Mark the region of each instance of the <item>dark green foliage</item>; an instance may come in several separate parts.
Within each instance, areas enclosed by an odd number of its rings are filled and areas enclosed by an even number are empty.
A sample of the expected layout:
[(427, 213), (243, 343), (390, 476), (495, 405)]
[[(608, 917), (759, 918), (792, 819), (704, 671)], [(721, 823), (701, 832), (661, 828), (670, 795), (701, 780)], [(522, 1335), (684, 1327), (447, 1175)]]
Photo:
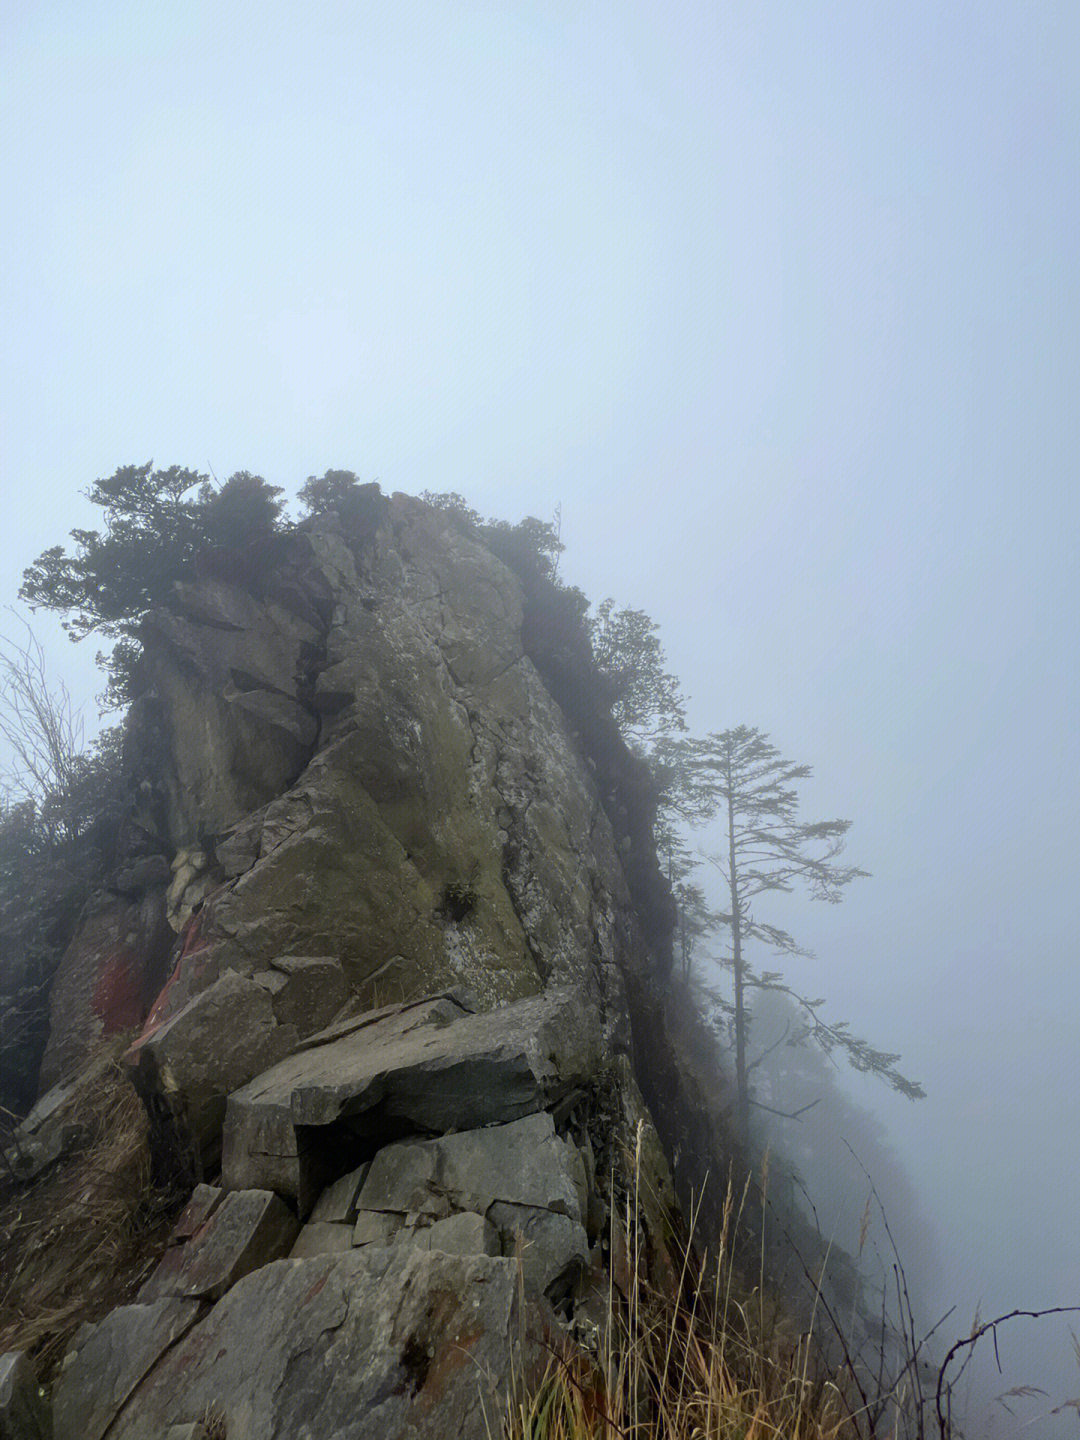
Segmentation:
[(48, 984), (90, 891), (102, 876), (114, 850), (121, 813), (120, 747), (118, 731), (107, 731), (88, 749), (83, 747), (81, 721), (64, 686), (49, 682), (42, 649), (28, 625), (20, 639), (0, 638), (0, 738), (4, 743), (8, 770), (0, 778), (0, 1106), (18, 1112), (33, 1102), (40, 1058), (47, 1027)]
[(197, 557), (211, 548), (238, 550), (265, 539), (278, 529), (281, 491), (250, 472), (237, 472), (218, 490), (203, 475), (178, 467), (155, 471), (151, 464), (121, 467), (114, 475), (91, 486), (86, 496), (104, 509), (104, 530), (72, 530), (75, 549), (70, 554), (60, 545), (45, 551), (25, 572), (19, 596), (30, 604), (65, 613), (64, 627), (75, 640), (97, 630), (108, 636), (133, 635), (141, 618), (151, 606), (167, 602), (174, 582), (192, 577)]
[(186, 469), (154, 470), (150, 464), (121, 467), (110, 478), (99, 480), (85, 493), (106, 512), (104, 530), (72, 530), (76, 549), (70, 554), (58, 545), (44, 552), (25, 572), (19, 596), (33, 606), (65, 612), (64, 627), (75, 640), (97, 630), (111, 637), (130, 632), (147, 608), (166, 599), (173, 581), (186, 575), (206, 528), (200, 524), (200, 500), (189, 498), (195, 487), (206, 484), (207, 477)]
[(310, 476), (297, 493), (308, 514), (321, 515), (330, 511), (347, 512), (353, 505), (360, 487), (359, 479), (354, 472), (330, 469), (322, 477)]
[(558, 557), (565, 549), (554, 524), (528, 516), (514, 526), (504, 521), (492, 521), (482, 527), (482, 537), (488, 548), (527, 581), (545, 580), (555, 582)]
[(86, 496), (105, 511), (103, 530), (72, 530), (73, 552), (58, 545), (46, 550), (24, 573), (20, 596), (31, 605), (62, 612), (63, 624), (72, 639), (79, 640), (96, 630), (111, 638), (126, 640), (105, 664), (111, 673), (104, 700), (112, 706), (131, 700), (131, 681), (137, 658), (136, 636), (141, 619), (152, 606), (168, 603), (175, 581), (193, 579), (200, 561), (250, 550), (274, 535), (280, 525), (281, 491), (250, 471), (236, 472), (218, 490), (204, 475), (179, 467), (155, 471), (151, 462), (141, 466), (125, 466), (91, 486)]
[(564, 548), (556, 525), (530, 517), (515, 526), (500, 522), (483, 526), (481, 537), (494, 554), (517, 573), (523, 585), (524, 613), (522, 634), (525, 651), (541, 675), (547, 689), (563, 711), (583, 751), (595, 768), (597, 784), (623, 855), (624, 868), (645, 937), (659, 973), (668, 974), (673, 962), (672, 938), (676, 917), (671, 891), (657, 862), (654, 832), (657, 792), (649, 763), (629, 748), (611, 709), (611, 694), (596, 664), (591, 641), (587, 598), (578, 588), (564, 585), (558, 577), (558, 559)]
[(443, 892), (441, 908), (444, 915), (453, 922), (460, 923), (475, 911), (478, 901), (478, 896), (474, 887), (466, 882), (455, 881), (447, 884)]
[(95, 658), (98, 664), (106, 673), (107, 680), (105, 691), (97, 698), (103, 711), (125, 710), (135, 699), (138, 693), (138, 677), (142, 654), (142, 647), (138, 640), (129, 636), (120, 636), (108, 656), (99, 651)]
[(463, 529), (474, 532), (479, 530), (483, 523), (482, 519), (478, 512), (472, 509), (458, 492), (440, 492), (422, 491), (420, 498), (432, 507), (448, 513)]
[(376, 482), (362, 484), (354, 472), (342, 470), (329, 470), (321, 477), (310, 476), (299, 491), (299, 497), (308, 514), (315, 516), (336, 512), (344, 533), (349, 539), (369, 539), (386, 512), (389, 503)]
[(693, 762), (695, 742), (670, 733), (659, 736), (651, 748), (649, 757), (658, 788), (660, 812), (659, 833), (665, 835), (678, 835), (680, 824), (699, 825), (711, 818), (716, 810), (716, 798)]
[(626, 608), (615, 611), (613, 599), (607, 598), (601, 603), (589, 626), (593, 650), (599, 670), (610, 693), (612, 710), (625, 736), (638, 744), (654, 743), (662, 736), (674, 731), (685, 731), (684, 699), (678, 679), (664, 669), (665, 657), (654, 622), (642, 611)]
[(278, 527), (282, 503), (277, 497), (282, 494), (281, 488), (270, 485), (261, 477), (242, 470), (231, 476), (218, 491), (208, 484), (200, 490), (196, 519), (202, 527), (203, 538), (211, 544), (232, 550), (238, 550), (251, 543), (272, 535)]
[(700, 959), (702, 942), (713, 933), (724, 918), (709, 907), (703, 887), (693, 882), (689, 871), (670, 881), (676, 908), (675, 949), (680, 975), (684, 984), (690, 983), (695, 959)]

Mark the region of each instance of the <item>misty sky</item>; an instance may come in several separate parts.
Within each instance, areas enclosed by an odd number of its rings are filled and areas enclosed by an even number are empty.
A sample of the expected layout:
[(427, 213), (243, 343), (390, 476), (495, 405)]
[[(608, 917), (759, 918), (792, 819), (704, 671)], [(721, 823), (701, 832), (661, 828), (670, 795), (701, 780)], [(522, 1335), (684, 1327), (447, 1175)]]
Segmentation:
[[(1073, 2), (587, 3), (141, 5), (10, 1), (1, 26), (2, 602), (14, 600), (23, 567), (75, 525), (97, 523), (78, 490), (126, 462), (256, 471), (288, 489), (334, 465), (393, 490), (456, 490), (490, 516), (562, 515), (566, 579), (652, 614), (690, 697), (694, 729), (758, 725), (792, 758), (814, 764), (806, 818), (851, 817), (850, 859), (873, 873), (839, 907), (789, 906), (782, 919), (819, 954), (791, 972), (929, 1089), (917, 1107), (853, 1077), (851, 1093), (882, 1116), (945, 1243), (941, 1293), (971, 1312), (1080, 1302), (1080, 980), (1077, 969), (1080, 767), (1078, 409), (1080, 386), (1080, 8)], [(1039, 1332), (1022, 1377), (1080, 1394), (1063, 1327)], [(92, 650), (49, 639), (51, 660), (80, 696), (99, 690)], [(1042, 1421), (1026, 1434), (1075, 1434)]]

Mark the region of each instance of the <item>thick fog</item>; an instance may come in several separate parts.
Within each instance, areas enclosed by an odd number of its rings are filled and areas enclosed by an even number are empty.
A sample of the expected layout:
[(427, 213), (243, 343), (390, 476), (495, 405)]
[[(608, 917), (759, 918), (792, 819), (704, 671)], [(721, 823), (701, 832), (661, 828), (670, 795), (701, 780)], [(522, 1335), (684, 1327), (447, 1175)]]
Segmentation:
[[(77, 492), (123, 463), (257, 471), (292, 494), (308, 475), (344, 466), (392, 491), (459, 491), (486, 516), (561, 515), (566, 580), (652, 615), (687, 693), (694, 732), (755, 725), (815, 774), (804, 786), (804, 817), (851, 819), (847, 857), (871, 873), (833, 907), (790, 896), (777, 918), (817, 956), (783, 968), (927, 1088), (918, 1104), (843, 1069), (831, 1082), (872, 1117), (891, 1160), (878, 1180), (930, 1321), (955, 1304), (944, 1338), (966, 1334), (974, 1315), (1080, 1304), (1077, 913), (1080, 812), (1078, 526), (1080, 11), (1074, 4), (807, 3), (622, 3), (145, 5), (57, 0), (8, 10), (2, 45), (3, 528), (0, 600), (14, 600), (24, 565), (96, 515)], [(987, 1391), (1028, 1383), (1050, 1391), (975, 1423), (973, 1434), (1075, 1436), (1078, 1412), (1045, 1413), (1080, 1388), (1066, 1321), (1018, 1322), (1001, 1333), (1002, 1378), (982, 1365)], [(76, 648), (41, 621), (51, 665), (94, 710), (93, 638)]]

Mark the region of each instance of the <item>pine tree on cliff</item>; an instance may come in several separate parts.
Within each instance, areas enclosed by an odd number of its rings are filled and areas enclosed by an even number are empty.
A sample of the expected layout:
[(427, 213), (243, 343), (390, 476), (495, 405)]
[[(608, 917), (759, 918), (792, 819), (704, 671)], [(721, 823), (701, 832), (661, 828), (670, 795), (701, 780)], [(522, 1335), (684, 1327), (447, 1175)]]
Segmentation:
[(743, 726), (698, 739), (673, 742), (671, 754), (678, 753), (687, 806), (699, 820), (704, 814), (718, 818), (725, 829), (721, 851), (707, 857), (724, 879), (730, 909), (718, 919), (730, 928), (734, 1000), (730, 1008), (736, 1055), (737, 1119), (741, 1138), (748, 1135), (752, 1062), (746, 1053), (750, 1018), (747, 995), (752, 988), (783, 991), (798, 1003), (806, 1020), (796, 1040), (813, 1039), (824, 1051), (842, 1050), (854, 1068), (879, 1075), (907, 1098), (921, 1098), (923, 1090), (896, 1071), (897, 1055), (879, 1051), (851, 1033), (846, 1022), (826, 1022), (818, 1013), (825, 1001), (798, 996), (776, 971), (755, 972), (746, 961), (745, 946), (752, 939), (770, 946), (776, 953), (810, 956), (788, 932), (757, 917), (754, 904), (759, 896), (805, 886), (813, 898), (837, 904), (845, 887), (868, 872), (838, 862), (851, 821), (799, 822), (797, 782), (810, 777), (811, 767), (786, 761), (761, 731)]
[(45, 608), (64, 614), (63, 627), (76, 642), (95, 631), (118, 642), (108, 665), (110, 680), (106, 698), (114, 707), (130, 699), (126, 684), (139, 652), (139, 623), (151, 607), (168, 602), (175, 581), (191, 579), (199, 556), (233, 554), (274, 534), (280, 524), (280, 489), (246, 470), (232, 475), (219, 488), (198, 472), (177, 466), (156, 470), (152, 462), (139, 466), (124, 466), (90, 486), (84, 495), (105, 512), (102, 530), (76, 529), (71, 532), (74, 548), (70, 553), (60, 544), (47, 549), (25, 570), (19, 595), (34, 609)]
[(281, 490), (247, 471), (237, 472), (218, 488), (205, 475), (178, 466), (156, 471), (152, 464), (120, 467), (112, 476), (97, 480), (84, 494), (105, 513), (103, 530), (72, 530), (73, 552), (58, 544), (42, 553), (25, 571), (19, 597), (32, 605), (62, 612), (67, 633), (76, 641), (95, 631), (111, 637), (134, 635), (145, 611), (167, 599), (176, 580), (189, 577), (197, 554), (211, 548), (234, 550), (273, 533), (279, 522)]

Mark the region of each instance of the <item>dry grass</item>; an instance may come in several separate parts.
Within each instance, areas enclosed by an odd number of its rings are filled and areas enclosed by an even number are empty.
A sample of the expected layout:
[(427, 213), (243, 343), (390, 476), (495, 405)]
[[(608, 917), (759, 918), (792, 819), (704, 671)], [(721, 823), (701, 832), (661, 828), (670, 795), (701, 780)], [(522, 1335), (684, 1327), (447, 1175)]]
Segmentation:
[(203, 1431), (202, 1440), (228, 1440), (226, 1419), (222, 1411), (216, 1406), (212, 1405), (203, 1412), (200, 1421)]
[(647, 1283), (640, 1228), (632, 1223), (638, 1196), (627, 1201), (612, 1237), (612, 1252), (618, 1244), (629, 1258), (629, 1284), (622, 1293), (609, 1281), (606, 1316), (594, 1354), (575, 1346), (551, 1357), (542, 1379), (509, 1403), (503, 1425), (503, 1440), (856, 1440), (863, 1432), (854, 1407), (835, 1381), (817, 1374), (813, 1334), (791, 1335), (760, 1292), (739, 1297), (732, 1252), (742, 1206), (729, 1188), (726, 1200), (722, 1238), (714, 1258), (699, 1256), (689, 1241), (678, 1249), (678, 1284), (662, 1288)]
[(114, 1044), (86, 1070), (70, 1103), (70, 1113), (88, 1132), (85, 1146), (9, 1197), (0, 1209), (0, 1352), (22, 1348), (35, 1356), (40, 1378), (45, 1378), (59, 1360), (72, 1335), (83, 1322), (96, 1320), (114, 1306), (130, 1299), (151, 1260), (161, 1251), (166, 1229), (177, 1207), (175, 1197), (160, 1195), (152, 1185), (148, 1125), (145, 1110), (117, 1062), (121, 1044)]

